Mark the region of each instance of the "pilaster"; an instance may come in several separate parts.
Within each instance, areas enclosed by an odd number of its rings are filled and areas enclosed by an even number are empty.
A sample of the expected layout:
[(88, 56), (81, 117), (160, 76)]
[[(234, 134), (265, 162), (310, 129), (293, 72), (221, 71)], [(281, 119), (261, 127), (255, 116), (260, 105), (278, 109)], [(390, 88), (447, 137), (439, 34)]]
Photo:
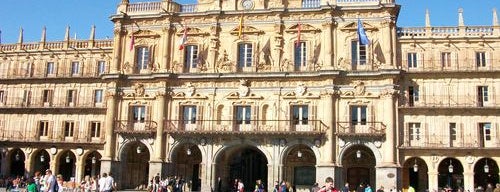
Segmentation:
[[(162, 161), (162, 149), (164, 141), (164, 136), (163, 138), (164, 132), (165, 111), (165, 91), (161, 90), (163, 91), (158, 91), (157, 96), (157, 101), (158, 105), (156, 117), (157, 125), (156, 136), (154, 144), (155, 149), (154, 152), (153, 160), (156, 161)], [(164, 86), (160, 88), (163, 89), (165, 88), (163, 87), (167, 85), (162, 85)]]
[(116, 116), (116, 105), (117, 101), (116, 92), (116, 83), (112, 82), (114, 83), (110, 83), (110, 87), (107, 88), (111, 88), (114, 90), (108, 90), (106, 93), (106, 98), (107, 106), (105, 126), (105, 140), (106, 142), (104, 146), (104, 152), (103, 159), (106, 160), (112, 160), (113, 158), (114, 153), (115, 149), (115, 136), (113, 131), (114, 121)]
[(332, 29), (332, 25), (335, 24), (331, 21), (327, 21), (327, 22), (323, 24), (323, 30), (324, 28), (323, 34), (323, 38), (326, 43), (323, 43), (324, 50), (323, 57), (324, 59), (323, 64), (324, 70), (333, 70), (334, 66), (334, 64), (332, 61), (333, 54), (332, 49), (333, 44)]
[(392, 88), (384, 90), (381, 96), (383, 99), (384, 117), (383, 115), (384, 122), (386, 126), (385, 133), (385, 141), (382, 147), (384, 152), (382, 158), (380, 166), (394, 166), (396, 161), (395, 160), (396, 155), (395, 152), (395, 143), (396, 145), (395, 136), (395, 94), (398, 92)]
[(400, 171), (397, 170), (400, 168), (394, 167), (376, 167), (376, 183), (371, 187), (376, 188), (380, 188), (378, 187), (383, 186), (388, 189), (399, 188), (398, 183), (399, 179), (400, 181)]
[(111, 74), (118, 73), (121, 60), (121, 56), (122, 48), (121, 44), (122, 38), (122, 27), (121, 23), (117, 23), (115, 26), (114, 30), (113, 53), (113, 61), (111, 65), (110, 72)]
[(437, 191), (438, 189), (438, 172), (433, 170), (431, 171), (429, 171), (428, 174), (429, 190), (430, 191)]
[(474, 172), (472, 171), (466, 171), (468, 170), (464, 171), (463, 176), (464, 176), (463, 181), (464, 191), (475, 191), (474, 182)]

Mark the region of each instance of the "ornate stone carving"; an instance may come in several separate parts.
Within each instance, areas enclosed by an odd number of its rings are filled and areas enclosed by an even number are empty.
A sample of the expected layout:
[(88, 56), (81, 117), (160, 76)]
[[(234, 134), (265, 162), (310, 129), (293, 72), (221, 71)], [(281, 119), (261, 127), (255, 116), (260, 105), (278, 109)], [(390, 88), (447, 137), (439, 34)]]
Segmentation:
[(380, 97), (393, 97), (399, 93), (399, 91), (395, 89), (391, 88), (386, 88), (388, 89), (384, 89), (382, 92), (381, 90)]
[(135, 94), (134, 92), (134, 96), (138, 96), (140, 97), (144, 96), (145, 92), (145, 89), (143, 84), (137, 83), (139, 84), (135, 84), (133, 88), (134, 88)]
[(188, 92), (189, 96), (193, 96), (194, 95), (196, 90), (195, 87), (190, 83), (192, 82), (188, 82), (186, 85), (187, 89), (187, 94)]
[(354, 91), (355, 95), (365, 95), (366, 88), (364, 84), (364, 82), (360, 82), (362, 81), (359, 82), (358, 81), (354, 87)]
[(301, 96), (305, 94), (307, 89), (307, 87), (303, 84), (305, 83), (300, 83), (296, 88), (295, 92), (297, 96), (298, 95), (302, 95)]
[(239, 96), (248, 96), (249, 90), (249, 88), (247, 84), (248, 84), (247, 80), (241, 79), (240, 81), (240, 85), (238, 89)]
[(231, 67), (234, 66), (233, 62), (230, 61), (227, 53), (225, 49), (217, 61), (217, 68), (218, 72), (229, 72), (231, 71)]

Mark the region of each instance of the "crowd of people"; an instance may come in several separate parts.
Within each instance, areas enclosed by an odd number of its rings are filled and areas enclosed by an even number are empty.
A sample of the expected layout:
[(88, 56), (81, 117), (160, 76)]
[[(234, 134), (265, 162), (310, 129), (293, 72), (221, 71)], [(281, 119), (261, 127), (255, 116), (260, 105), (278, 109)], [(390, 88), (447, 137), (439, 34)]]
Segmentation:
[(159, 174), (158, 174), (152, 178), (149, 182), (148, 189), (149, 192), (182, 192), (184, 191), (185, 181), (182, 176), (169, 176), (165, 178), (161, 178)]

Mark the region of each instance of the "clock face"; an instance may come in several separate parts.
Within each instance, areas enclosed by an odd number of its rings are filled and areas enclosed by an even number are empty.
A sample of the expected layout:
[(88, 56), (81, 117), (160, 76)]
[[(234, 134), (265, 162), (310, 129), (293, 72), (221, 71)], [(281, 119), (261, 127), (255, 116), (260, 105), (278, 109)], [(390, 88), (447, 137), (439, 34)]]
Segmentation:
[(252, 0), (243, 0), (241, 3), (242, 7), (246, 10), (249, 10), (253, 8), (254, 4)]

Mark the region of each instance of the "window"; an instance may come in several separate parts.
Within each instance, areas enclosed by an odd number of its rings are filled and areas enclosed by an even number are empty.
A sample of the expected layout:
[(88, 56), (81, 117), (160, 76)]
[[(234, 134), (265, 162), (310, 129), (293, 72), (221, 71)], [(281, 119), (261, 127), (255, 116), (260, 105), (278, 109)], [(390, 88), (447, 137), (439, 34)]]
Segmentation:
[(308, 123), (308, 106), (306, 105), (294, 105), (296, 106), (292, 106), (292, 120), (294, 125), (307, 125)]
[(250, 124), (251, 114), (251, 107), (249, 106), (236, 106), (236, 124)]
[(137, 70), (140, 70), (147, 69), (149, 64), (150, 56), (150, 51), (148, 47), (138, 47), (137, 50), (136, 64)]
[(416, 68), (418, 67), (417, 58), (417, 53), (408, 53), (407, 56), (407, 60), (408, 68)]
[(365, 106), (351, 106), (350, 111), (351, 109), (351, 122), (352, 126), (359, 125), (366, 125), (367, 121), (367, 107)]
[(31, 99), (31, 91), (29, 90), (24, 90), (23, 95), (23, 106), (27, 106), (30, 105)]
[(239, 68), (250, 67), (252, 66), (252, 44), (248, 43), (242, 43), (238, 45), (238, 66)]
[(94, 93), (94, 102), (97, 103), (102, 103), (103, 101), (103, 90), (101, 89), (97, 89), (99, 90), (95, 90)]
[(449, 123), (449, 130), (450, 136), (450, 140), (454, 141), (457, 140), (457, 130), (456, 123)]
[(198, 58), (198, 46), (196, 45), (187, 45), (184, 54), (184, 65), (185, 69), (190, 69), (197, 68)]
[(53, 75), (54, 73), (54, 63), (52, 62), (47, 62), (46, 69), (46, 75)]
[(488, 87), (486, 86), (478, 86), (477, 90), (478, 106), (479, 107), (483, 107), (485, 102), (488, 102), (489, 98), (488, 97)]
[(78, 91), (74, 90), (68, 90), (67, 92), (67, 96), (66, 101), (68, 106), (73, 106), (76, 102), (76, 92)]
[(421, 136), (420, 123), (409, 123), (409, 134), (410, 140), (420, 140)]
[(141, 122), (142, 124), (145, 120), (146, 114), (146, 107), (144, 106), (133, 106), (132, 109), (132, 120), (136, 123)]
[(6, 94), (4, 90), (0, 90), (0, 103), (5, 103), (6, 101)]
[(38, 132), (39, 136), (48, 136), (48, 134), (49, 122), (47, 121), (39, 121), (38, 126)]
[(104, 73), (105, 72), (105, 68), (106, 62), (104, 61), (98, 61), (97, 66), (97, 75), (100, 75)]
[(355, 41), (351, 41), (351, 56), (352, 64), (355, 65), (365, 65), (367, 62), (367, 52), (366, 45), (362, 45), (358, 43), (360, 42), (356, 40)]
[(79, 62), (75, 61), (71, 63), (71, 73), (72, 75), (76, 75), (79, 74)]
[(71, 121), (67, 121), (65, 122), (64, 123), (64, 136), (67, 137), (73, 137), (74, 131), (74, 129), (75, 123)]
[(94, 121), (90, 123), (90, 129), (91, 137), (94, 138), (98, 138), (100, 137), (101, 123), (102, 122), (98, 122)]
[(408, 90), (409, 102), (409, 106), (414, 106), (414, 102), (418, 102), (419, 100), (419, 94), (418, 87), (410, 86), (409, 86)]
[(52, 90), (43, 90), (42, 101), (44, 104), (47, 103), (51, 103), (52, 101)]
[(491, 139), (491, 123), (479, 123), (480, 131), (484, 141), (490, 141)]
[(183, 106), (183, 114), (182, 119), (185, 125), (186, 124), (196, 124), (196, 118), (197, 110), (196, 106)]
[(441, 61), (442, 67), (451, 67), (451, 53), (449, 52), (444, 52), (442, 53), (441, 54)]
[(486, 53), (484, 52), (476, 52), (476, 66), (479, 67), (485, 67), (486, 65)]
[(306, 44), (305, 42), (301, 42), (297, 45), (293, 45), (295, 46), (294, 53), (294, 65), (296, 69), (299, 69), (301, 67), (305, 67), (307, 63), (306, 62)]

